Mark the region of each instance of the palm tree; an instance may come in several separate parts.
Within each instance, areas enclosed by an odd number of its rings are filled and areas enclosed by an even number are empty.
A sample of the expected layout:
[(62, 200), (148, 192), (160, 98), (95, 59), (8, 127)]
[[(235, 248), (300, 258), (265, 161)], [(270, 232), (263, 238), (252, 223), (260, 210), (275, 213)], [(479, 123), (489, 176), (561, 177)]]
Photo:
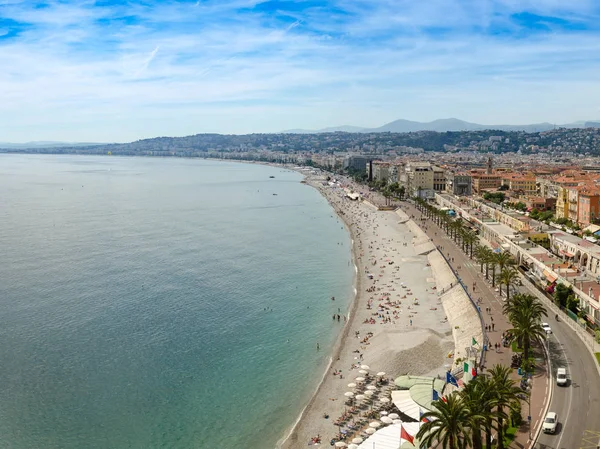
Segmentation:
[(470, 249), (469, 254), (469, 256), (472, 260), (473, 256), (473, 244), (477, 242), (478, 239), (476, 234), (472, 231), (468, 230), (470, 231), (466, 231), (463, 235), (463, 241), (466, 245), (468, 250), (469, 249)]
[(496, 262), (501, 271), (503, 271), (507, 266), (512, 265), (515, 263), (513, 258), (511, 254), (507, 252), (501, 252), (496, 254)]
[(432, 403), (434, 410), (425, 413), (422, 418), (430, 420), (422, 424), (416, 436), (420, 443), (430, 447), (435, 440), (442, 449), (465, 449), (470, 443), (469, 411), (461, 395), (454, 393), (445, 398), (447, 401), (437, 400)]
[(459, 393), (463, 400), (464, 404), (468, 411), (468, 423), (472, 433), (472, 449), (482, 449), (483, 445), (482, 430), (486, 432), (486, 439), (488, 441), (487, 435), (491, 435), (492, 421), (494, 417), (492, 410), (495, 404), (495, 393), (489, 377), (483, 376), (478, 376), (467, 384)]
[(488, 279), (489, 269), (490, 266), (493, 262), (494, 258), (494, 254), (492, 250), (488, 247), (484, 246), (483, 245), (480, 256), (481, 258), (479, 259), (481, 263), (485, 264), (485, 275), (486, 279)]
[(480, 264), (480, 269), (481, 273), (483, 273), (485, 261), (487, 257), (488, 253), (488, 248), (484, 246), (481, 245), (477, 245), (474, 251), (474, 254), (476, 259)]
[(499, 276), (499, 282), (500, 286), (505, 285), (506, 289), (507, 303), (510, 299), (510, 287), (518, 284), (519, 274), (517, 270), (513, 267), (509, 267), (502, 270)]
[(508, 318), (513, 328), (508, 330), (518, 342), (519, 346), (523, 348), (523, 356), (526, 363), (529, 359), (529, 353), (531, 342), (536, 339), (542, 341), (546, 338), (546, 334), (544, 330), (541, 326), (541, 320), (543, 316), (547, 316), (547, 312), (545, 308), (535, 296), (524, 294), (516, 294), (510, 302), (508, 300), (504, 305), (503, 312)]
[(521, 405), (521, 399), (526, 397), (524, 393), (519, 387), (515, 386), (515, 381), (510, 376), (512, 371), (509, 367), (501, 365), (495, 365), (490, 371), (492, 388), (495, 393), (496, 418), (498, 431), (498, 449), (504, 449), (504, 432), (505, 430), (504, 421), (507, 417), (503, 410), (506, 408), (511, 411), (520, 413)]

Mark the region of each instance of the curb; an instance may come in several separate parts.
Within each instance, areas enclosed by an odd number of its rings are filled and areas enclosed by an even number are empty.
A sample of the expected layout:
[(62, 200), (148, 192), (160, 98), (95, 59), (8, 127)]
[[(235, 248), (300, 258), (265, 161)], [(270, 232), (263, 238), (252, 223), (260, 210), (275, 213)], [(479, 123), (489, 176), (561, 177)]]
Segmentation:
[(549, 353), (546, 345), (542, 343), (546, 357), (548, 369), (546, 378), (548, 379), (549, 383), (549, 393), (547, 397), (546, 404), (542, 415), (542, 419), (539, 423), (534, 435), (530, 442), (529, 448), (532, 449), (535, 445), (538, 439), (542, 429), (543, 420), (548, 412), (552, 398), (553, 394), (554, 384), (552, 381), (551, 368), (551, 362)]

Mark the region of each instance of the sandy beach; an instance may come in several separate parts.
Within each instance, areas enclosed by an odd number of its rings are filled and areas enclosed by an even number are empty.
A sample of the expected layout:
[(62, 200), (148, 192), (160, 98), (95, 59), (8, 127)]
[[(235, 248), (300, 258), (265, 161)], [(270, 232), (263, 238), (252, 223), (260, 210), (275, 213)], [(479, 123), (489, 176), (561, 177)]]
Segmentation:
[[(427, 236), (401, 211), (379, 211), (367, 202), (349, 200), (342, 188), (329, 186), (319, 177), (308, 176), (305, 181), (324, 195), (349, 229), (353, 240), (353, 255), (356, 266), (355, 284), (357, 293), (340, 336), (333, 350), (330, 368), (293, 429), (286, 434), (287, 438), (279, 446), (284, 449), (307, 447), (318, 434), (321, 438), (321, 445), (329, 446), (329, 441), (338, 434), (338, 427), (333, 424), (345, 411), (345, 393), (356, 391), (347, 384), (357, 383), (356, 378), (364, 377), (360, 365), (368, 365), (371, 376), (384, 371), (388, 380), (404, 374), (443, 376), (452, 360), (447, 355), (455, 350), (455, 338), (439, 293), (452, 278), (448, 277), (435, 256), (439, 254)], [(382, 397), (387, 393), (378, 391), (378, 398)]]

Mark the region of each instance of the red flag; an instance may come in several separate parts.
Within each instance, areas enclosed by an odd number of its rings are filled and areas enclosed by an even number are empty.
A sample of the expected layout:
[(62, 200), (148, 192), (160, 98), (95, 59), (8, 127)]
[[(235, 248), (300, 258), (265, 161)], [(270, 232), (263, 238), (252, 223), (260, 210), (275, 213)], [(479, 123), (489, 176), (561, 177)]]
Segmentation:
[(472, 377), (476, 377), (477, 375), (476, 369), (473, 366), (471, 369), (471, 373)]
[(408, 441), (414, 446), (414, 437), (407, 433), (407, 432), (403, 427), (401, 424), (401, 439)]

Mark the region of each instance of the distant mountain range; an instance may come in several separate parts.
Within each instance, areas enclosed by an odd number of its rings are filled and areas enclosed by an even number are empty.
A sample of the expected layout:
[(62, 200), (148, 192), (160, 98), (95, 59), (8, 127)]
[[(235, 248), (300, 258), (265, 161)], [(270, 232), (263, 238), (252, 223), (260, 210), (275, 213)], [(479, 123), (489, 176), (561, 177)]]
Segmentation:
[(48, 141), (31, 141), (33, 142), (19, 143), (0, 142), (0, 148), (9, 148), (13, 149), (26, 148), (51, 148), (68, 147), (85, 146), (104, 145), (100, 143), (76, 142), (70, 142)]
[(283, 131), (283, 133), (307, 133), (347, 132), (362, 133), (384, 132), (401, 133), (424, 131), (434, 131), (438, 132), (457, 131), (469, 131), (488, 130), (511, 131), (539, 132), (546, 131), (556, 128), (600, 128), (600, 121), (583, 121), (566, 124), (553, 124), (545, 122), (536, 124), (522, 125), (485, 125), (468, 122), (453, 118), (447, 119), (440, 119), (429, 122), (419, 122), (400, 119), (386, 124), (377, 128), (369, 128), (350, 126), (346, 126), (332, 127), (316, 130), (294, 129)]

